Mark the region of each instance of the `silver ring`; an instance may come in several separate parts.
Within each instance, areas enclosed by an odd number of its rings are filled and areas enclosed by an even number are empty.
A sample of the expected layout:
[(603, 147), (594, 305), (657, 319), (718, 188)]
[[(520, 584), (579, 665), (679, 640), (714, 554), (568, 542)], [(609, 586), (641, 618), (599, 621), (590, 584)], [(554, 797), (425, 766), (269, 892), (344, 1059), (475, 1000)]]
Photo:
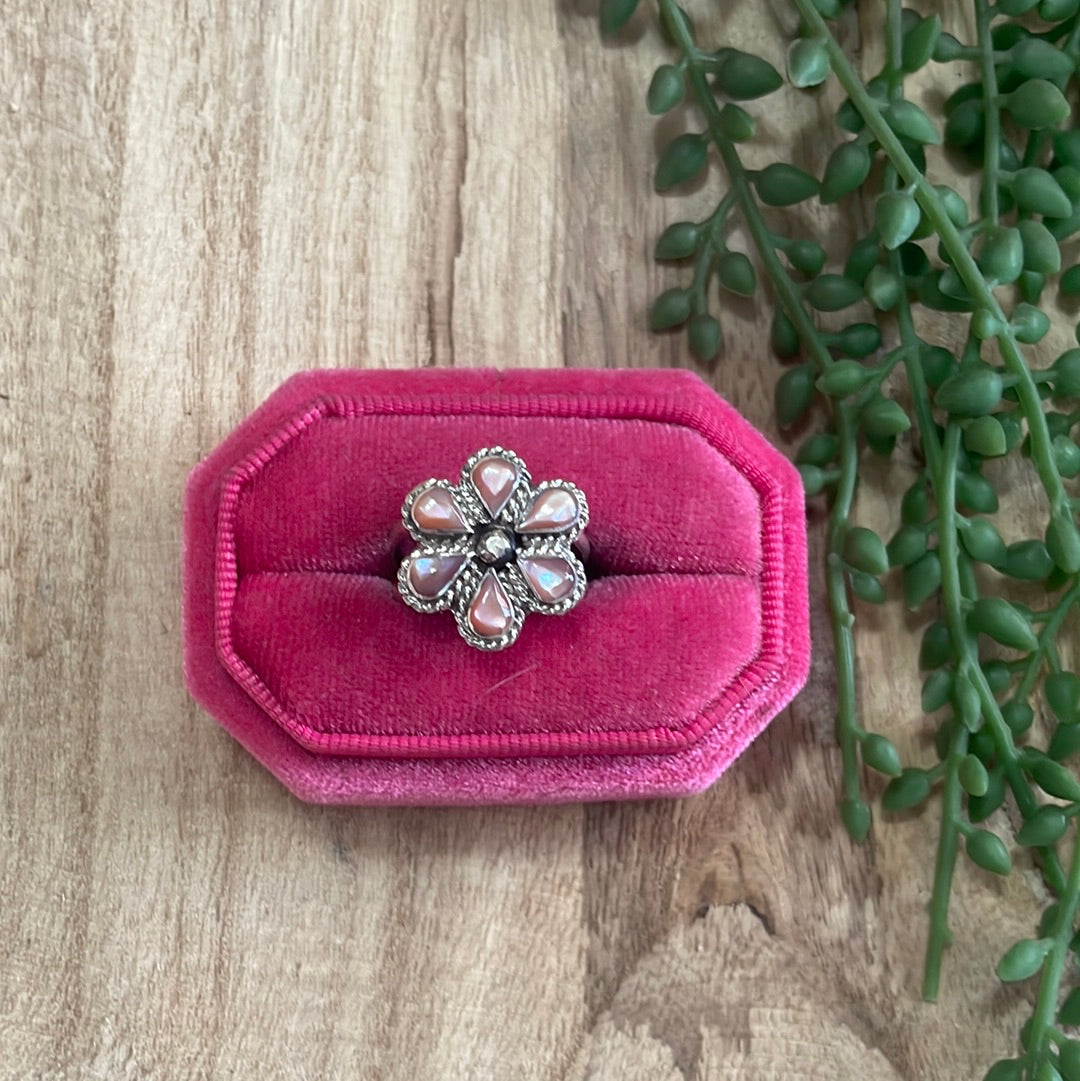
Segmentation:
[(590, 513), (584, 492), (568, 481), (552, 480), (534, 484), (525, 463), (513, 452), (497, 446), (479, 450), (466, 461), (457, 485), (434, 477), (416, 486), (406, 497), (401, 511), (404, 527), (419, 546), (402, 560), (397, 577), (399, 592), (409, 606), (422, 614), (452, 610), (459, 632), (468, 644), (482, 650), (500, 650), (515, 642), (527, 614), (564, 615), (586, 594), (585, 568), (572, 548), (581, 544)]

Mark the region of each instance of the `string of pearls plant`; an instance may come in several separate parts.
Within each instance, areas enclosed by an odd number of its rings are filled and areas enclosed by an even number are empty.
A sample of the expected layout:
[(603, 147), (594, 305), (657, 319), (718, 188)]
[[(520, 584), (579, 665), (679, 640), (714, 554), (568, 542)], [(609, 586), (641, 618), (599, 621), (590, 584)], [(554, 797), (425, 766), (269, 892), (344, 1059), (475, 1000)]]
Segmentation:
[[(925, 958), (924, 997), (938, 996), (954, 871), (960, 852), (991, 875), (1009, 875), (1016, 857), (1040, 869), (1051, 899), (1030, 937), (1003, 948), (996, 975), (1003, 981), (1037, 980), (1033, 1015), (1017, 1036), (1016, 1055), (991, 1065), (986, 1081), (1080, 1081), (1080, 1043), (1063, 1030), (1080, 1023), (1080, 987), (1069, 986), (1080, 949), (1080, 846), (1076, 842), (1080, 787), (1073, 764), (1080, 747), (1080, 680), (1063, 648), (1080, 598), (1080, 548), (1074, 480), (1080, 473), (1080, 347), (1049, 359), (1037, 348), (1051, 328), (1046, 299), (1080, 296), (1080, 265), (1064, 266), (1062, 244), (1080, 230), (1080, 132), (1067, 99), (1080, 63), (1080, 0), (966, 0), (975, 40), (963, 42), (944, 30), (940, 16), (901, 9), (901, 0), (879, 0), (887, 41), (882, 71), (859, 72), (837, 39), (845, 0), (791, 0), (801, 26), (787, 53), (787, 87), (801, 93), (835, 78), (847, 95), (836, 116), (835, 146), (820, 178), (790, 162), (747, 168), (740, 146), (755, 137), (755, 116), (742, 104), (785, 90), (785, 79), (769, 61), (744, 51), (698, 43), (691, 15), (671, 0), (656, 0), (655, 11), (672, 52), (647, 87), (646, 106), (655, 116), (683, 107), (699, 124), (666, 145), (655, 168), (655, 189), (665, 193), (718, 167), (716, 208), (703, 220), (668, 225), (656, 242), (656, 259), (687, 267), (687, 279), (657, 296), (650, 313), (653, 330), (684, 328), (690, 349), (704, 363), (723, 348), (718, 311), (725, 293), (752, 297), (763, 272), (773, 307), (771, 345), (785, 367), (776, 384), (775, 405), (781, 427), (798, 427), (817, 405), (829, 422), (801, 443), (796, 456), (808, 498), (828, 504), (825, 575), (838, 679), (836, 730), (844, 770), (839, 814), (854, 840), (866, 839), (873, 820), (862, 767), (889, 777), (879, 803), (885, 813), (920, 807), (938, 792), (940, 821)], [(905, 766), (895, 746), (858, 713), (855, 638), (859, 606), (886, 604), (886, 577), (897, 576), (903, 605), (921, 618), (922, 706), (939, 758), (933, 767)], [(900, 439), (914, 452), (919, 474), (902, 499), (900, 529), (887, 540), (853, 521), (855, 496), (868, 455), (890, 459)], [(813, 199), (829, 206), (857, 198), (873, 208), (873, 228), (842, 254), (769, 224), (785, 209)], [(1013, 455), (1027, 462), (1045, 496), (1045, 517), (1026, 536), (1007, 543), (994, 522), (1003, 471), (986, 465)], [(961, 65), (967, 80), (944, 102), (943, 124), (905, 96), (905, 78), (928, 64)], [(961, 159), (978, 171), (978, 198), (971, 207), (944, 175), (928, 176), (926, 146), (944, 143), (950, 154), (934, 158), (936, 172)], [(963, 344), (956, 352), (920, 334), (920, 309), (951, 313)], [(601, 31), (616, 35), (635, 14), (639, 0), (601, 0)], [(874, 317), (831, 331), (819, 329), (818, 313), (843, 312), (861, 303)], [(1008, 800), (1020, 825), (1008, 843), (987, 821)], [(727, 246), (735, 222), (751, 240), (751, 254)]]

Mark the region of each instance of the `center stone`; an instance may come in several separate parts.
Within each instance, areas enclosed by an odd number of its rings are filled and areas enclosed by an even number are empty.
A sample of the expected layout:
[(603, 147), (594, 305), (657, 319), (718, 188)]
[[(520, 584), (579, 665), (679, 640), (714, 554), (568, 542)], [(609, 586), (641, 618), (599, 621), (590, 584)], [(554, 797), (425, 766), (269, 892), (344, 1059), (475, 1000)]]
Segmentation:
[(481, 534), (476, 542), (476, 552), (479, 559), (486, 564), (494, 566), (500, 566), (506, 564), (513, 555), (515, 547), (514, 540), (509, 531), (500, 527), (494, 527)]

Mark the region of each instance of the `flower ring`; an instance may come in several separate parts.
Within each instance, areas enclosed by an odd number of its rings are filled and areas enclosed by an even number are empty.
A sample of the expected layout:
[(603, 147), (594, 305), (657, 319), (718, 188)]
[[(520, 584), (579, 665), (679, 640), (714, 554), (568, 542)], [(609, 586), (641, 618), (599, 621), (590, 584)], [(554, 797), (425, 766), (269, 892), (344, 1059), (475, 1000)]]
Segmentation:
[(586, 592), (585, 568), (572, 549), (587, 524), (589, 511), (585, 495), (573, 484), (559, 479), (534, 485), (524, 462), (510, 450), (496, 447), (478, 450), (464, 465), (459, 485), (432, 478), (412, 489), (401, 508), (404, 526), (419, 546), (402, 561), (398, 575), (398, 589), (408, 605), (424, 614), (452, 609), (461, 635), (474, 648), (497, 651), (515, 642), (527, 613), (562, 614), (574, 607)]

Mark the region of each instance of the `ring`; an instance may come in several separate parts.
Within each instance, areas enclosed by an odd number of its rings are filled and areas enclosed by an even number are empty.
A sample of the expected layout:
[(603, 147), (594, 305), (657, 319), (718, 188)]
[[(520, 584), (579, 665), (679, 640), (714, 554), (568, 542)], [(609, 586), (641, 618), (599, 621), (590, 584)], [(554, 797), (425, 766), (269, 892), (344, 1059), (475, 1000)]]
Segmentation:
[(535, 485), (523, 460), (510, 450), (495, 446), (476, 451), (463, 466), (459, 484), (432, 478), (412, 489), (401, 508), (404, 527), (419, 546), (399, 564), (398, 591), (409, 606), (423, 614), (452, 610), (459, 632), (468, 644), (482, 650), (500, 650), (515, 642), (527, 614), (562, 615), (574, 607), (586, 593), (585, 568), (572, 547), (583, 543), (589, 512), (585, 493), (567, 480), (549, 480)]

